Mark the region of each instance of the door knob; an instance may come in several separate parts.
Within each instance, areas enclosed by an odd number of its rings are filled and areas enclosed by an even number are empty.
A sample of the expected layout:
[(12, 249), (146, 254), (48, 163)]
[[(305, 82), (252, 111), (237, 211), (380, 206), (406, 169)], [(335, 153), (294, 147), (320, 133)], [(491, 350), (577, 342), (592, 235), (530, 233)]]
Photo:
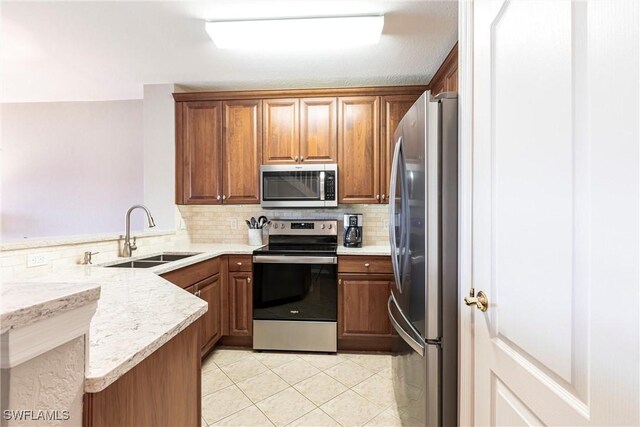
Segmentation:
[(477, 297), (475, 295), (475, 291), (473, 287), (470, 290), (469, 296), (465, 297), (464, 301), (467, 306), (471, 306), (474, 305), (483, 312), (487, 311), (489, 307), (489, 303), (488, 299), (486, 295), (483, 291), (479, 291)]

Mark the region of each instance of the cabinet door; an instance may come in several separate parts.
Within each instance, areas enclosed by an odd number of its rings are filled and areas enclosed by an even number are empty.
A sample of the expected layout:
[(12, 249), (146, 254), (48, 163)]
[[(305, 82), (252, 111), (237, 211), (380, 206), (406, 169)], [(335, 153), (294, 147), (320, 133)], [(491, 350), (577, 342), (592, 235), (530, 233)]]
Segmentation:
[(452, 65), (452, 68), (447, 75), (445, 79), (445, 91), (450, 92), (458, 92), (458, 71), (457, 62)]
[(380, 201), (383, 203), (388, 203), (389, 186), (391, 175), (391, 165), (393, 158), (394, 147), (396, 142), (393, 137), (398, 124), (419, 96), (413, 95), (398, 95), (396, 96), (386, 96), (382, 98), (381, 125), (381, 154), (380, 158), (381, 162), (381, 173), (380, 188), (381, 196)]
[(338, 140), (339, 203), (377, 203), (380, 198), (380, 155), (379, 132), (379, 97), (371, 96), (362, 96), (358, 97), (339, 97)]
[(222, 282), (219, 274), (198, 283), (196, 295), (208, 303), (208, 311), (201, 317), (201, 341), (203, 353), (208, 351), (222, 336)]
[(263, 153), (262, 164), (284, 164), (297, 163), (299, 159), (298, 104), (298, 99), (272, 99), (263, 101)]
[(229, 272), (228, 276), (229, 296), (229, 334), (232, 336), (252, 336), (252, 323), (253, 301), (251, 272)]
[(340, 275), (339, 280), (339, 287), (338, 291), (339, 305), (338, 338), (363, 337), (388, 336), (392, 335), (392, 327), (389, 320), (387, 310), (387, 304), (391, 291), (392, 282), (388, 276), (384, 275), (378, 279), (373, 276), (356, 276)]
[(222, 174), (221, 149), (222, 127), (221, 102), (184, 102), (182, 114), (182, 130), (181, 153), (175, 153), (182, 158), (182, 183), (183, 195), (182, 202), (186, 204), (220, 204), (222, 197)]
[(223, 136), (223, 168), (224, 172), (223, 185), (223, 204), (256, 204), (260, 202), (259, 187), (259, 172), (261, 160), (262, 143), (261, 102), (257, 100), (240, 100), (236, 101), (224, 101), (223, 106), (224, 123)]
[(337, 98), (306, 98), (300, 100), (300, 161), (306, 163), (337, 163), (337, 133), (336, 122), (337, 114), (336, 110)]

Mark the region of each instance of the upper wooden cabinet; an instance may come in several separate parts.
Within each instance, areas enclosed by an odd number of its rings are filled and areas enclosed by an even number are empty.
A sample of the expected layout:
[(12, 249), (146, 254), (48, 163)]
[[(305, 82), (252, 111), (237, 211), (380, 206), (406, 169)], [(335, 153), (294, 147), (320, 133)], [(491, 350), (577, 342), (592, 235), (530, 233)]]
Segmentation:
[(355, 97), (341, 97), (338, 101), (338, 163), (339, 185), (339, 203), (377, 203), (380, 198), (380, 155), (379, 132), (379, 106), (380, 98), (376, 96), (357, 96)]
[(326, 163), (337, 162), (336, 102), (336, 98), (303, 98), (299, 99), (275, 99), (263, 101), (264, 120), (263, 129), (264, 135), (262, 164)]
[(337, 98), (304, 98), (300, 100), (300, 161), (306, 163), (337, 163), (337, 129), (336, 124), (337, 112), (336, 110)]
[(380, 186), (380, 203), (388, 203), (389, 197), (389, 186), (391, 175), (391, 169), (395, 144), (394, 133), (399, 123), (406, 113), (420, 96), (418, 95), (397, 95), (382, 97), (381, 124), (380, 132), (381, 138), (381, 154), (380, 159), (381, 163)]
[(224, 101), (223, 106), (224, 125), (222, 150), (223, 166), (223, 203), (243, 204), (260, 203), (259, 186), (259, 174), (262, 150), (262, 119), (261, 104), (259, 100), (236, 100), (234, 101)]
[(299, 159), (299, 140), (298, 123), (299, 99), (274, 99), (263, 101), (264, 123), (263, 157), (262, 164), (280, 164), (297, 163)]
[[(239, 204), (260, 203), (260, 164), (338, 163), (339, 181), (339, 203), (387, 203), (394, 141), (393, 134), (400, 120), (413, 103), (427, 88), (423, 86), (387, 87), (221, 92), (175, 93), (176, 107), (176, 204)], [(449, 75), (448, 85), (457, 80), (453, 75)]]
[(458, 92), (458, 45), (456, 43), (435, 74), (431, 81), (430, 86), (431, 94), (434, 96), (442, 92)]
[(221, 101), (212, 102), (194, 102), (182, 103), (182, 108), (177, 111), (178, 121), (177, 129), (183, 133), (176, 138), (177, 148), (176, 155), (177, 179), (176, 191), (178, 204), (220, 204), (222, 192), (221, 146), (222, 132), (222, 112)]
[(261, 106), (259, 100), (240, 101), (227, 101), (183, 102), (176, 105), (176, 204), (186, 204), (259, 203), (259, 171), (261, 147)]

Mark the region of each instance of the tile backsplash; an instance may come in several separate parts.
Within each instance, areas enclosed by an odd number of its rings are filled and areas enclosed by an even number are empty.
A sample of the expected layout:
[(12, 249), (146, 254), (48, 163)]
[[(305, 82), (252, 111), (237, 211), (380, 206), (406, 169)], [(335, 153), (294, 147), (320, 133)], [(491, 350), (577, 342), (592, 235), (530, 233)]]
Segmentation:
[(388, 243), (388, 205), (380, 205), (365, 204), (361, 205), (341, 205), (337, 208), (315, 209), (265, 209), (257, 205), (201, 206), (178, 206), (179, 211), (186, 224), (187, 231), (192, 243), (247, 243), (247, 228), (245, 221), (253, 216), (257, 219), (259, 215), (264, 215), (271, 219), (335, 219), (339, 221), (339, 242), (342, 243), (342, 221), (344, 213), (359, 213), (363, 214), (364, 227), (363, 231), (364, 245), (383, 245)]

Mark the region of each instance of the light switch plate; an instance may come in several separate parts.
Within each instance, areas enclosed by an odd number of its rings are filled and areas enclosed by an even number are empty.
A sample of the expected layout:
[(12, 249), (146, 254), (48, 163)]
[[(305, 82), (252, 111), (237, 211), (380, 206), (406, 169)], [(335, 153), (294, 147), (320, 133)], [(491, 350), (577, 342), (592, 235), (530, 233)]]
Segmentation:
[(33, 267), (47, 265), (48, 260), (47, 259), (47, 255), (44, 253), (39, 253), (35, 254), (31, 254), (27, 255), (27, 267)]

